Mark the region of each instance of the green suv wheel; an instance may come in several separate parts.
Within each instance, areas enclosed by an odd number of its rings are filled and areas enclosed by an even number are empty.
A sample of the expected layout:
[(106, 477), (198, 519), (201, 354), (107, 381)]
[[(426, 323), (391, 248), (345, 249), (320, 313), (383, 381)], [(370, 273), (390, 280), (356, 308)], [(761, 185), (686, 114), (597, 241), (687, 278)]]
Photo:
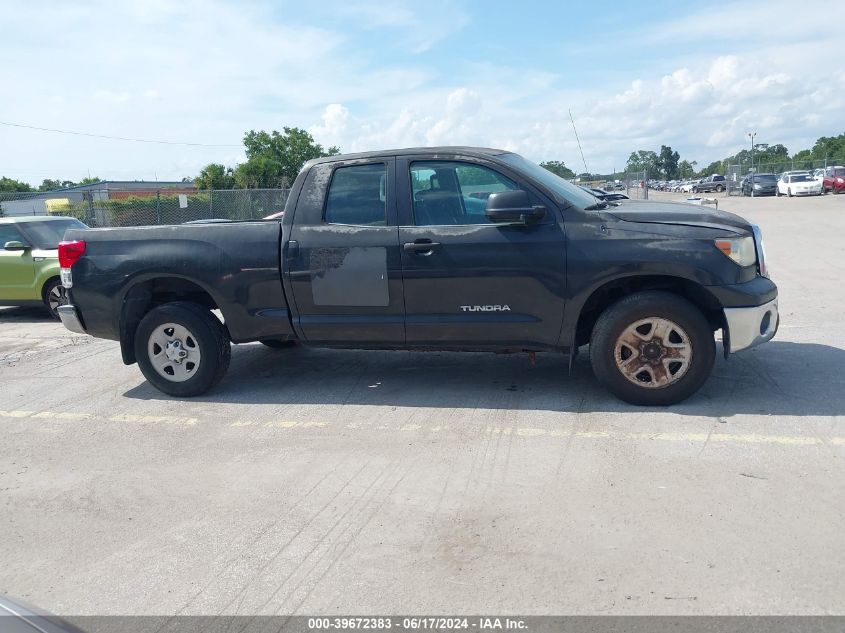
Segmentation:
[(66, 290), (62, 285), (58, 278), (53, 278), (44, 286), (43, 293), (43, 299), (45, 306), (51, 315), (55, 320), (59, 320), (58, 308), (63, 305), (67, 304), (67, 299)]

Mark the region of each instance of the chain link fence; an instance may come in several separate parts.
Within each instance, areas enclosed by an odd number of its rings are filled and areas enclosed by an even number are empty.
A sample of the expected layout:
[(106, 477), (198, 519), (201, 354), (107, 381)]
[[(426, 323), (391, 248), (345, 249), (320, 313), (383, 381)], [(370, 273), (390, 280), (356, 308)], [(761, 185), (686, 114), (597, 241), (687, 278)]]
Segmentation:
[(742, 172), (742, 165), (729, 165), (725, 173), (726, 183), (726, 194), (729, 196), (738, 196), (742, 195), (741, 188), (743, 179), (747, 172)]
[(647, 171), (636, 171), (634, 172), (626, 172), (625, 177), (625, 185), (626, 195), (632, 199), (648, 199), (648, 175)]
[(178, 224), (191, 221), (212, 219), (249, 220), (259, 219), (283, 211), (290, 189), (242, 189), (175, 192), (166, 188), (142, 192), (107, 189), (91, 189), (72, 192), (0, 192), (0, 217), (43, 215), (75, 217), (91, 227), (121, 227)]
[(817, 170), (825, 169), (832, 166), (845, 166), (845, 157), (813, 160), (800, 160), (790, 159), (785, 161), (773, 162), (753, 163), (749, 162), (729, 165), (726, 171), (726, 178), (728, 182), (727, 195), (741, 195), (741, 183), (744, 177), (750, 173), (779, 175), (786, 171), (807, 171), (812, 174)]

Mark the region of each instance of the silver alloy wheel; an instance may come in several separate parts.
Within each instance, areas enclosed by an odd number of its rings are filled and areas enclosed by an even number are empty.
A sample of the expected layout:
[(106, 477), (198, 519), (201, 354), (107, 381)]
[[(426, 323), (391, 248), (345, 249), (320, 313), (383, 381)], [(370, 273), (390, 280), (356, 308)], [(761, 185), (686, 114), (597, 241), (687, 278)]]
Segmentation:
[(159, 326), (151, 333), (148, 343), (148, 355), (154, 369), (167, 380), (173, 382), (184, 382), (196, 374), (201, 362), (201, 354), (196, 337), (184, 326), (173, 323), (166, 323)]
[(48, 307), (52, 313), (57, 314), (57, 307), (67, 304), (66, 289), (60, 284), (56, 284), (51, 289), (48, 295)]
[(614, 358), (618, 369), (626, 379), (640, 387), (655, 389), (667, 387), (681, 379), (689, 369), (693, 354), (692, 344), (688, 335), (679, 325), (668, 319), (661, 317), (648, 317), (630, 324), (617, 339), (614, 351)]

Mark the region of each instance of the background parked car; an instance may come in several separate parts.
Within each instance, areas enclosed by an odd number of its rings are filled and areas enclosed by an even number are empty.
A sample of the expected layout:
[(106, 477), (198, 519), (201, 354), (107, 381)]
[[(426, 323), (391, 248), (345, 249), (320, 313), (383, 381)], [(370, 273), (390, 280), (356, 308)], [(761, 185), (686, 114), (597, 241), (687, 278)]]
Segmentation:
[(824, 192), (832, 191), (834, 193), (840, 193), (845, 192), (845, 167), (839, 166), (835, 166), (833, 167), (828, 167), (826, 170), (822, 185)]
[(741, 184), (741, 194), (744, 196), (751, 196), (753, 191), (753, 196), (766, 195), (775, 195), (777, 190), (777, 184), (778, 180), (776, 174), (766, 173), (749, 175), (744, 178)]
[(58, 307), (66, 302), (65, 291), (61, 284), (57, 245), (63, 238), (65, 231), (71, 228), (88, 228), (81, 222), (73, 218), (40, 216), (0, 218), (0, 306), (44, 305), (53, 317), (58, 319)]
[(787, 195), (788, 197), (804, 195), (821, 195), (822, 191), (822, 185), (811, 176), (808, 172), (798, 173), (785, 172), (777, 182), (776, 196)]
[(687, 180), (680, 186), (680, 191), (686, 193), (692, 193), (699, 182), (698, 180)]
[(611, 192), (600, 188), (596, 188), (581, 186), (582, 189), (602, 200), (608, 201), (625, 200), (630, 199), (627, 195), (617, 192)]
[(707, 192), (723, 192), (726, 188), (726, 180), (724, 175), (713, 174), (693, 185), (692, 192), (696, 193)]

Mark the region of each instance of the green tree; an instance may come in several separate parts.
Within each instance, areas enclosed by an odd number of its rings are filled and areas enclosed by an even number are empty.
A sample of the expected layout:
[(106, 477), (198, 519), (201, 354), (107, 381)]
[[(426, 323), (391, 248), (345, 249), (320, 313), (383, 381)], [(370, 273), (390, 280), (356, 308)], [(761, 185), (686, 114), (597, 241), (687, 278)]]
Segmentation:
[(38, 188), (39, 191), (51, 191), (63, 188), (62, 181), (49, 179), (44, 179), (41, 184)]
[[(789, 160), (789, 153), (787, 148), (781, 144), (754, 144), (753, 162), (756, 164), (785, 162)], [(741, 163), (743, 164), (748, 163), (750, 164), (752, 156), (751, 149), (744, 149), (733, 156), (727, 158), (723, 162), (732, 164)]]
[[(725, 170), (723, 167), (724, 163), (720, 160), (721, 161), (714, 161), (700, 170), (697, 175), (699, 177), (705, 177), (714, 174), (723, 174)], [(730, 163), (730, 159), (724, 162)]]
[(95, 176), (96, 177), (87, 177), (80, 180), (77, 184), (79, 185), (83, 185), (96, 184), (100, 182), (104, 182), (100, 178)]
[(76, 186), (77, 183), (69, 180), (49, 179), (44, 179), (38, 189), (38, 191), (52, 191), (65, 188)]
[(815, 143), (811, 151), (812, 158), (816, 160), (831, 159), (838, 163), (845, 162), (845, 133), (832, 137), (820, 137)]
[(35, 190), (27, 183), (6, 177), (2, 177), (0, 180), (0, 191), (5, 192), (30, 192)]
[(554, 160), (556, 161), (546, 161), (539, 163), (540, 166), (564, 179), (570, 179), (575, 177), (575, 173), (564, 164), (564, 162)]
[(234, 176), (237, 186), (243, 188), (262, 188), (285, 187), (292, 183), (285, 172), (283, 163), (269, 156), (253, 156), (244, 163), (238, 165), (234, 172)]
[(697, 165), (697, 161), (681, 160), (678, 166), (678, 178), (692, 178), (695, 174), (695, 168)]
[(662, 173), (666, 179), (675, 179), (678, 175), (678, 169), (680, 157), (678, 151), (673, 151), (671, 146), (661, 145), (661, 147), (656, 166)]
[(813, 152), (809, 149), (805, 149), (796, 153), (792, 158), (792, 162), (796, 169), (812, 169), (814, 165), (813, 158)]
[(194, 183), (198, 189), (231, 189), (235, 187), (235, 178), (232, 168), (228, 168), (221, 164), (214, 163), (210, 163), (203, 168), (198, 176), (194, 179)]
[(639, 150), (630, 154), (626, 167), (627, 172), (646, 171), (650, 174), (655, 174), (658, 170), (659, 159), (657, 154), (653, 151)]
[(271, 187), (290, 186), (306, 161), (316, 158), (339, 154), (337, 146), (324, 149), (322, 145), (318, 144), (306, 130), (299, 128), (284, 127), (282, 133), (274, 130), (270, 132), (252, 130), (245, 135), (244, 139), (247, 161), (235, 169), (234, 176), (238, 185), (244, 187)]

